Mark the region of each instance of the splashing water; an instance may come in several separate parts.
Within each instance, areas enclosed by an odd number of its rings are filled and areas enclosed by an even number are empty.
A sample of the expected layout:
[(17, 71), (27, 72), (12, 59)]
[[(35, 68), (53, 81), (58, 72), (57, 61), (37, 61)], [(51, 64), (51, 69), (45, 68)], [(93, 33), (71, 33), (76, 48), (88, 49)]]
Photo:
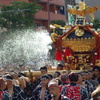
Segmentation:
[(49, 45), (51, 42), (51, 40), (49, 34), (46, 30), (38, 31), (37, 32), (32, 29), (26, 29), (28, 30), (18, 31), (17, 31), (13, 33), (11, 33), (7, 35), (7, 34), (3, 36), (4, 38), (0, 40), (0, 66), (5, 65), (9, 63), (11, 64), (12, 63), (18, 63), (22, 61), (23, 61), (27, 64), (33, 64), (33, 63), (37, 66), (41, 66), (45, 63), (48, 58), (48, 50), (52, 47)]

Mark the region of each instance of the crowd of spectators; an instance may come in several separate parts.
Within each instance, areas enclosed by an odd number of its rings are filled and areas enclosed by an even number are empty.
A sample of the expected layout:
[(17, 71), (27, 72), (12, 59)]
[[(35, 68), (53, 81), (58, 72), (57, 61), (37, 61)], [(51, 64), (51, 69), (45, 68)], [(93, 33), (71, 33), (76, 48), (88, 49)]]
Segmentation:
[(57, 66), (57, 70), (55, 70), (53, 74), (48, 73), (48, 69), (47, 66), (40, 67), (41, 76), (38, 77), (34, 79), (32, 78), (27, 77), (21, 72), (24, 71), (25, 71), (25, 66), (21, 65), (19, 67), (19, 71), (16, 72), (16, 70), (9, 70), (7, 73), (2, 67), (0, 70), (0, 100), (100, 100), (100, 85), (99, 87), (100, 81), (100, 68), (99, 66), (95, 66), (92, 70), (82, 71), (66, 73), (68, 72), (60, 72), (60, 70), (63, 70), (63, 65), (59, 64)]

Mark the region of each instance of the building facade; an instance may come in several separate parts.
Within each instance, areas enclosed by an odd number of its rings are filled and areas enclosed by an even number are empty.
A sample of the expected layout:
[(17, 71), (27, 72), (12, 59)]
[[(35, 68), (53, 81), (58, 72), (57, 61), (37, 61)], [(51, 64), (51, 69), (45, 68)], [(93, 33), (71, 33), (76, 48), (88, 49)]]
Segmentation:
[[(35, 19), (34, 20), (36, 24), (36, 25), (41, 26), (43, 26), (48, 29), (50, 24), (50, 21), (55, 20), (64, 20), (66, 23), (66, 13), (65, 4), (65, 0), (20, 0), (18, 1), (23, 1), (30, 2), (30, 3), (35, 1), (36, 2), (40, 5), (42, 6), (42, 10), (36, 13), (35, 15)], [(0, 4), (5, 5), (9, 5), (13, 0), (0, 0)]]
[(55, 20), (62, 20), (66, 21), (66, 17), (65, 4), (64, 0), (37, 0), (37, 3), (42, 6), (42, 10), (35, 14), (35, 21), (37, 24), (45, 26), (47, 28), (49, 28), (50, 22), (50, 21)]

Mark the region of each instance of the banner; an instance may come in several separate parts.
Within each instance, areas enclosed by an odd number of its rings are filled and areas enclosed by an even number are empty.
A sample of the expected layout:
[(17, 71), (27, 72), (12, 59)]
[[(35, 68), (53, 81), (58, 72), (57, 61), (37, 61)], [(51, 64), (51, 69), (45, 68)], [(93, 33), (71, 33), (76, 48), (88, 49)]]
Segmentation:
[[(74, 16), (72, 14), (68, 13), (68, 21), (69, 25), (74, 25)], [(73, 8), (72, 5), (67, 5), (67, 7), (68, 9), (72, 9)]]

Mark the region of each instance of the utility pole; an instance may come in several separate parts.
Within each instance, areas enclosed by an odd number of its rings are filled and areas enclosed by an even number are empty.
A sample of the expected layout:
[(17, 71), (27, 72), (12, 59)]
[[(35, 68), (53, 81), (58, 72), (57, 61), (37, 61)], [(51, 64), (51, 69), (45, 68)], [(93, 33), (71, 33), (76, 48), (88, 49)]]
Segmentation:
[(67, 0), (64, 0), (65, 5), (64, 6), (65, 13), (66, 19), (67, 23), (68, 22), (67, 11)]
[(48, 13), (48, 30), (50, 33), (50, 5), (49, 0), (48, 1), (47, 9)]

